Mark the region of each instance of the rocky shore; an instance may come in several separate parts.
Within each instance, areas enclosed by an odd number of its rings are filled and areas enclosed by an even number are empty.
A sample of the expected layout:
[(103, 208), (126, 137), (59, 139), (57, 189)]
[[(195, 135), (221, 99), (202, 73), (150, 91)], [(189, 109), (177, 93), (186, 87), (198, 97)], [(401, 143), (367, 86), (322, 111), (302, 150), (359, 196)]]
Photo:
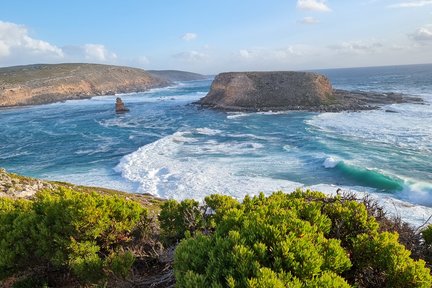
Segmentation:
[(310, 72), (292, 72), (280, 71), (278, 72), (236, 72), (222, 73), (216, 76), (211, 86), (210, 92), (196, 103), (204, 107), (228, 111), (271, 111), (296, 110), (324, 112), (354, 111), (375, 109), (383, 105), (398, 103), (412, 103), (423, 104), (423, 99), (396, 93), (381, 93), (357, 91), (349, 91), (333, 89), (329, 80), (323, 75)]
[(37, 192), (43, 189), (52, 189), (54, 184), (42, 180), (20, 176), (12, 173), (7, 173), (5, 169), (0, 168), (0, 197), (26, 198), (31, 197)]

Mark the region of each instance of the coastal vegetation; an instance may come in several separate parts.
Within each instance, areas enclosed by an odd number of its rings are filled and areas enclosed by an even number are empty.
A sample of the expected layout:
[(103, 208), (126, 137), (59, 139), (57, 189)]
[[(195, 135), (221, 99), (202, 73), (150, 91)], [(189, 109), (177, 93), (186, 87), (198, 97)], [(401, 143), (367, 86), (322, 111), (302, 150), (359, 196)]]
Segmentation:
[[(24, 198), (8, 195), (0, 198), (0, 275), (3, 287), (51, 287), (104, 285), (110, 287), (144, 287), (151, 284), (158, 287), (299, 287), (431, 287), (432, 279), (429, 268), (432, 263), (432, 226), (426, 227), (421, 234), (399, 220), (386, 217), (382, 208), (369, 199), (359, 199), (349, 194), (330, 197), (319, 192), (297, 190), (289, 194), (276, 192), (267, 197), (262, 193), (253, 197), (247, 196), (241, 201), (222, 195), (210, 195), (201, 203), (190, 198), (182, 201), (168, 200), (141, 201), (139, 196), (107, 190), (101, 190), (53, 182), (49, 188), (44, 187), (32, 196)], [(31, 182), (31, 178), (21, 177), (21, 181)]]

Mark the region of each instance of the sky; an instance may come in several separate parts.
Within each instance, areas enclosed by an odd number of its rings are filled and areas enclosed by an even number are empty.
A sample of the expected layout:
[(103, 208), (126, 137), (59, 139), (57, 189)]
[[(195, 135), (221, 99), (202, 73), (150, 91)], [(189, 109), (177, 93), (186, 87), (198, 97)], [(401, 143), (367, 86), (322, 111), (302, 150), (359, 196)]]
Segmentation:
[(89, 0), (73, 0), (69, 1), (49, 0), (14, 0), (3, 2), (0, 9), (0, 67), (39, 63), (85, 62), (132, 66), (147, 69), (173, 69), (212, 74), (226, 71), (269, 70), (297, 70), (432, 63), (432, 0), (242, 0)]

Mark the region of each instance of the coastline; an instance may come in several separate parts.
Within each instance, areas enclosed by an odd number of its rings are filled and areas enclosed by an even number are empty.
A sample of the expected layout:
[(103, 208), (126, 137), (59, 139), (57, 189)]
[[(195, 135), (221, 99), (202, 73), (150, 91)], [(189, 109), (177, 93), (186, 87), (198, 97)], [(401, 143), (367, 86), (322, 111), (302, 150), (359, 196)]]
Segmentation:
[(333, 103), (317, 105), (305, 105), (273, 106), (257, 106), (253, 107), (237, 106), (228, 106), (223, 104), (213, 103), (210, 104), (205, 102), (204, 98), (192, 103), (203, 108), (229, 112), (273, 112), (292, 111), (315, 112), (323, 113), (328, 112), (356, 112), (370, 110), (380, 109), (382, 106), (394, 104), (412, 104), (425, 105), (425, 101), (421, 97), (392, 92), (382, 93), (366, 91), (351, 91), (339, 89), (334, 89), (334, 95), (337, 99)]
[[(170, 199), (161, 197), (148, 193), (126, 192), (121, 190), (104, 187), (83, 185), (76, 183), (77, 184), (62, 181), (48, 180), (24, 176), (8, 172), (4, 169), (0, 167), (0, 197), (6, 197), (14, 199), (24, 198), (27, 199), (32, 199), (38, 191), (48, 189), (52, 190), (60, 187), (73, 189), (77, 191), (86, 193), (95, 192), (104, 195), (116, 195), (120, 197), (136, 201), (157, 211), (160, 204)], [(412, 204), (399, 199), (394, 198), (388, 195), (377, 193), (360, 192), (350, 188), (333, 185), (327, 185), (319, 184), (317, 185), (307, 186), (303, 185), (289, 190), (281, 190), (285, 193), (290, 194), (298, 188), (304, 190), (318, 191), (323, 193), (329, 197), (333, 197), (337, 195), (337, 190), (342, 190), (342, 193), (347, 193), (355, 195), (360, 199), (366, 198), (371, 199), (383, 207), (392, 220), (400, 218), (403, 222), (409, 224), (411, 227), (416, 228), (427, 223), (432, 223), (431, 219), (426, 218), (432, 214), (432, 207)], [(416, 219), (409, 214), (414, 210), (425, 215), (424, 219)], [(265, 193), (267, 196), (279, 190)], [(258, 192), (247, 195), (258, 196)], [(201, 202), (204, 199), (193, 199)], [(241, 198), (234, 197), (241, 201)], [(175, 199), (180, 201), (185, 199)]]
[(48, 104), (70, 100), (87, 99), (96, 96), (116, 95), (116, 94), (145, 92), (151, 89), (168, 87), (177, 81), (181, 81), (185, 79), (189, 81), (203, 79), (207, 76), (184, 71), (163, 70), (150, 72), (142, 69), (122, 66), (82, 63), (64, 63), (62, 64), (40, 64), (0, 68), (0, 107), (11, 107)]

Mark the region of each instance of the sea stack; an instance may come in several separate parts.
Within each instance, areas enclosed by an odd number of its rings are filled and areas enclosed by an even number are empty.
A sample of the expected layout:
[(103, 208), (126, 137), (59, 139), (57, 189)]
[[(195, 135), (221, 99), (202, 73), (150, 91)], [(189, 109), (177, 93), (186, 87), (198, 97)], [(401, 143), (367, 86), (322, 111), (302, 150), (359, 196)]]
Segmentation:
[(116, 98), (115, 109), (116, 113), (124, 113), (129, 111), (129, 109), (125, 107), (124, 103), (120, 97), (118, 97)]

